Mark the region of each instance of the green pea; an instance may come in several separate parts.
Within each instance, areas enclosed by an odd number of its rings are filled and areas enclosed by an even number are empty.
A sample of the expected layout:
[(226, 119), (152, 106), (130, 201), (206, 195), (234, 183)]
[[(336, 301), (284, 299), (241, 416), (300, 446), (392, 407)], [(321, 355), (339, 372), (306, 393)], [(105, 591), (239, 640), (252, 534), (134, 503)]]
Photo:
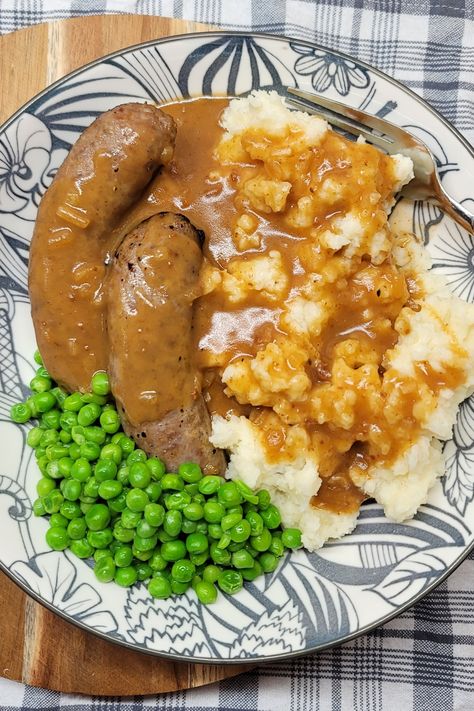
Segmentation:
[(249, 569), (253, 567), (254, 563), (254, 559), (244, 548), (233, 553), (232, 554), (232, 564), (235, 568), (240, 569)]
[(100, 483), (98, 490), (99, 496), (105, 500), (109, 500), (114, 498), (118, 496), (122, 491), (122, 485), (119, 481), (113, 480), (107, 480)]
[(111, 459), (101, 459), (95, 464), (94, 473), (96, 479), (100, 482), (111, 480), (115, 479), (117, 472), (117, 464)]
[(73, 427), (77, 426), (77, 416), (75, 412), (69, 411), (64, 411), (60, 416), (60, 427), (67, 432), (71, 433)]
[(199, 484), (197, 483), (194, 483), (190, 484), (185, 484), (184, 489), (185, 492), (189, 494), (192, 498), (197, 494), (199, 493)]
[(243, 585), (243, 579), (241, 573), (236, 571), (230, 570), (223, 570), (219, 575), (217, 582), (221, 590), (226, 593), (232, 595), (239, 591)]
[[(136, 528), (136, 532), (139, 537), (144, 538), (149, 538), (155, 535), (157, 531), (157, 527), (150, 525), (143, 517), (138, 523)], [(175, 512), (178, 513), (180, 512)]]
[(70, 539), (67, 533), (66, 528), (57, 526), (49, 528), (46, 534), (46, 541), (49, 547), (57, 551), (62, 551), (66, 549), (70, 544)]
[(112, 459), (117, 465), (121, 463), (122, 457), (122, 451), (119, 445), (117, 444), (108, 443), (103, 446), (100, 455), (100, 459)]
[(278, 559), (273, 553), (265, 552), (260, 555), (258, 559), (264, 573), (268, 573), (273, 572), (277, 568), (278, 564)]
[(42, 498), (43, 505), (46, 513), (51, 514), (59, 512), (59, 510), (64, 500), (64, 497), (58, 489), (54, 489), (46, 496)]
[(76, 540), (72, 541), (69, 547), (72, 553), (83, 560), (92, 556), (95, 551), (86, 538)]
[(194, 554), (199, 554), (207, 551), (209, 546), (209, 542), (205, 535), (201, 533), (192, 533), (187, 536), (185, 544), (188, 552)]
[(178, 473), (181, 478), (188, 483), (195, 483), (200, 481), (203, 476), (202, 471), (200, 467), (197, 463), (190, 462), (186, 462), (179, 465), (178, 469)]
[(46, 463), (50, 460), (46, 457), (46, 448), (42, 446), (38, 446), (35, 451), (35, 456), (37, 460), (39, 460), (44, 457), (47, 460)]
[(193, 533), (197, 531), (197, 523), (184, 518), (182, 522), (182, 526), (181, 529), (184, 534), (189, 534)]
[(90, 442), (96, 444), (100, 446), (105, 443), (106, 434), (101, 427), (96, 426), (92, 425), (84, 428), (84, 435), (86, 442)]
[(100, 416), (101, 410), (100, 406), (93, 402), (83, 405), (79, 411), (77, 416), (78, 424), (84, 427), (92, 425), (98, 418)]
[(256, 536), (251, 536), (249, 540), (251, 544), (254, 549), (260, 552), (264, 552), (270, 547), (272, 539), (272, 535), (268, 529), (264, 528), (261, 534)]
[(100, 424), (104, 431), (110, 434), (117, 433), (121, 426), (120, 418), (116, 410), (109, 409), (103, 411), (100, 416)]
[(184, 491), (179, 491), (165, 496), (165, 503), (166, 507), (170, 510), (182, 510), (191, 503), (191, 497)]
[(246, 546), (245, 540), (244, 542), (235, 542), (233, 541), (229, 544), (228, 549), (230, 552), (234, 552), (240, 550)]
[(197, 569), (201, 569), (204, 564), (208, 561), (209, 556), (209, 552), (207, 551), (201, 553), (193, 553), (189, 555), (189, 558), (194, 565), (195, 565)]
[(158, 538), (156, 535), (149, 537), (145, 538), (135, 534), (133, 541), (133, 545), (136, 550), (141, 552), (152, 551), (154, 550), (158, 542)]
[(57, 443), (59, 439), (59, 433), (53, 429), (43, 430), (43, 433), (40, 444), (41, 444), (41, 447), (46, 448), (49, 446)]
[(258, 504), (258, 497), (247, 484), (240, 480), (237, 480), (235, 483), (241, 494), (244, 500), (252, 504)]
[(111, 582), (115, 577), (116, 571), (116, 567), (113, 559), (109, 554), (97, 561), (94, 567), (94, 572), (96, 577), (99, 581), (104, 583)]
[(67, 533), (71, 540), (78, 540), (84, 538), (86, 535), (87, 529), (87, 525), (84, 517), (73, 518), (73, 519), (69, 521), (67, 528)]
[(228, 550), (219, 548), (217, 542), (212, 542), (210, 549), (210, 555), (214, 563), (221, 565), (228, 565), (231, 560), (231, 554)]
[(97, 443), (86, 441), (80, 446), (80, 450), (81, 458), (85, 458), (89, 461), (93, 461), (99, 458), (100, 452), (100, 447)]
[(173, 565), (171, 571), (171, 576), (177, 581), (183, 583), (190, 582), (195, 574), (195, 566), (190, 560), (186, 559), (178, 559)]
[(180, 540), (164, 542), (161, 547), (161, 554), (165, 560), (170, 561), (176, 561), (185, 557), (186, 553), (186, 547), (183, 541)]
[(250, 582), (254, 580), (262, 574), (263, 570), (259, 562), (255, 560), (253, 568), (247, 569), (242, 569), (241, 572), (242, 576), (245, 580)]
[(170, 581), (165, 578), (159, 577), (153, 577), (148, 584), (147, 590), (153, 598), (161, 599), (165, 599), (171, 596), (172, 590)]
[(145, 562), (141, 562), (135, 566), (137, 574), (137, 581), (144, 581), (150, 578), (152, 574), (152, 570), (149, 564)]
[(222, 569), (215, 565), (211, 564), (206, 566), (202, 572), (202, 577), (204, 581), (211, 583), (215, 583), (217, 580), (220, 573)]
[(47, 477), (43, 477), (37, 482), (36, 486), (36, 490), (39, 497), (43, 497), (47, 495), (56, 488), (55, 481)]
[(221, 477), (217, 476), (207, 475), (202, 478), (199, 482), (199, 492), (207, 496), (211, 495), (217, 492), (220, 488), (223, 481)]
[[(52, 382), (50, 378), (43, 375), (36, 375), (30, 382), (30, 389), (37, 394), (44, 394), (51, 390), (52, 386)], [(53, 394), (52, 396), (54, 403), (50, 406), (53, 407), (56, 402)], [(39, 410), (41, 413), (47, 410)]]
[(67, 444), (71, 443), (72, 439), (72, 435), (64, 430), (60, 430), (59, 434), (59, 438), (62, 443)]
[(198, 598), (201, 603), (206, 605), (211, 604), (215, 602), (217, 598), (217, 589), (215, 585), (211, 582), (206, 580), (200, 580), (195, 584), (194, 589)]
[(218, 541), (217, 546), (220, 549), (224, 549), (228, 547), (232, 540), (229, 534), (224, 532), (220, 540)]
[(164, 520), (165, 514), (165, 510), (163, 506), (157, 503), (150, 503), (145, 506), (144, 511), (144, 518), (147, 523), (151, 526), (156, 527), (161, 526)]
[(98, 531), (107, 527), (109, 523), (111, 515), (107, 506), (103, 504), (98, 503), (92, 505), (85, 515), (86, 522), (89, 529), (93, 531)]
[(85, 483), (84, 482), (82, 491), (83, 495), (90, 498), (95, 500), (98, 496), (98, 492), (100, 483), (95, 476), (91, 476)]
[(284, 545), (281, 539), (277, 537), (273, 536), (272, 537), (272, 541), (270, 546), (268, 550), (276, 556), (279, 557), (283, 556), (284, 552)]
[(225, 483), (219, 488), (218, 493), (218, 500), (221, 504), (227, 508), (239, 505), (242, 501), (242, 497), (240, 492), (235, 482), (230, 481)]
[(137, 488), (144, 489), (150, 484), (151, 480), (151, 473), (149, 469), (144, 462), (134, 462), (130, 467), (128, 476), (131, 486)]
[(224, 507), (220, 503), (216, 502), (211, 502), (209, 501), (204, 504), (203, 508), (204, 516), (205, 520), (210, 523), (219, 523), (223, 518), (226, 512)]
[(106, 528), (98, 531), (92, 531), (90, 530), (87, 534), (87, 539), (91, 546), (96, 549), (104, 549), (108, 548), (114, 539), (111, 527)]
[(137, 579), (137, 574), (136, 569), (132, 566), (117, 568), (116, 570), (114, 579), (117, 584), (122, 587), (130, 587), (136, 583)]
[(51, 515), (49, 523), (51, 527), (58, 527), (67, 528), (68, 522), (68, 520), (59, 512)]
[(64, 501), (60, 508), (60, 512), (68, 521), (80, 517), (82, 513), (80, 507), (78, 503), (74, 501)]
[(98, 549), (94, 551), (93, 556), (94, 561), (97, 562), (104, 558), (109, 557), (111, 557), (111, 552), (110, 548), (106, 548), (108, 549)]
[(60, 420), (61, 412), (57, 409), (54, 408), (46, 412), (44, 412), (41, 418), (41, 425), (46, 428), (60, 429)]
[(162, 571), (166, 569), (168, 565), (168, 561), (165, 560), (159, 551), (154, 551), (150, 559), (149, 560), (149, 564), (153, 572), (154, 571)]
[(178, 595), (184, 594), (189, 588), (191, 583), (187, 582), (180, 582), (172, 578), (170, 580), (171, 589), (173, 594)]
[(59, 407), (62, 409), (63, 405), (64, 402), (67, 397), (67, 392), (58, 386), (52, 388), (50, 392), (53, 394)]
[(121, 522), (124, 528), (131, 529), (135, 529), (142, 517), (142, 513), (139, 511), (133, 511), (127, 508), (121, 512)]
[(84, 515), (90, 510), (93, 505), (93, 502), (88, 501), (86, 502), (82, 502), (81, 500), (80, 506), (81, 510)]
[(165, 543), (167, 542), (176, 540), (176, 538), (178, 537), (169, 535), (163, 528), (159, 528), (157, 533), (158, 539), (161, 543)]
[(281, 538), (283, 544), (286, 548), (295, 549), (302, 547), (302, 535), (300, 530), (295, 528), (288, 528), (283, 531)]
[(92, 377), (91, 382), (91, 389), (94, 394), (102, 396), (107, 396), (110, 392), (110, 385), (108, 376), (106, 372), (102, 371), (96, 371)]
[(209, 538), (213, 539), (218, 540), (222, 537), (223, 533), (221, 526), (218, 524), (209, 524), (208, 529), (208, 534)]
[(90, 464), (88, 460), (82, 457), (81, 457), (74, 462), (71, 468), (71, 477), (81, 482), (86, 482), (91, 475), (92, 469)]
[(34, 427), (30, 429), (27, 435), (27, 443), (30, 447), (35, 448), (39, 446), (43, 432), (43, 430), (38, 427)]
[(121, 448), (123, 453), (128, 456), (130, 453), (134, 451), (135, 447), (135, 442), (130, 438), (122, 434), (118, 442), (117, 442)]
[(122, 490), (118, 495), (108, 500), (108, 505), (111, 511), (115, 513), (119, 513), (123, 512), (126, 508), (126, 499), (127, 491)]
[(157, 502), (161, 496), (162, 490), (160, 484), (157, 482), (151, 482), (144, 490), (148, 497), (151, 502)]
[(39, 365), (43, 365), (43, 360), (40, 353), (38, 349), (36, 350), (35, 351), (33, 356), (35, 363), (37, 363)]
[(258, 497), (259, 501), (258, 505), (261, 512), (265, 510), (269, 507), (271, 502), (271, 498), (269, 492), (263, 489), (258, 492)]
[(125, 528), (119, 520), (114, 525), (113, 531), (113, 535), (116, 540), (122, 543), (132, 542), (134, 537), (134, 529)]
[(239, 513), (232, 513), (225, 515), (222, 519), (220, 523), (223, 531), (228, 531), (232, 528), (242, 520), (242, 515)]
[(127, 567), (131, 565), (133, 559), (133, 555), (132, 550), (130, 546), (122, 546), (115, 551), (114, 558), (115, 565), (122, 568)]
[(80, 458), (80, 446), (74, 442), (73, 441), (69, 447), (69, 457), (74, 461)]
[(207, 535), (208, 531), (208, 524), (202, 520), (196, 524), (196, 532), (198, 533), (202, 533), (206, 535)]
[[(70, 395), (64, 400), (63, 405), (63, 411), (70, 411), (76, 413), (82, 408), (83, 404), (81, 393), (77, 392)], [(63, 423), (61, 426), (64, 427)]]
[(145, 452), (141, 450), (137, 449), (131, 452), (127, 457), (127, 465), (131, 466), (134, 462), (146, 462), (147, 460), (147, 456)]
[(46, 514), (46, 510), (44, 506), (44, 502), (43, 498), (37, 498), (33, 503), (32, 507), (33, 513), (36, 517), (43, 516)]
[(202, 519), (204, 514), (203, 506), (198, 503), (192, 502), (183, 508), (183, 514), (186, 519), (193, 521), (198, 521)]
[(244, 519), (240, 521), (230, 529), (229, 534), (232, 540), (237, 543), (244, 542), (250, 537), (251, 533), (251, 527), (248, 521)]
[[(129, 486), (129, 480), (128, 476), (129, 472), (129, 469), (127, 465), (121, 466), (124, 464), (123, 461), (119, 468), (116, 475), (117, 480), (121, 482), (123, 486)], [(108, 460), (103, 460), (106, 461)]]
[(49, 476), (48, 471), (47, 473), (47, 468), (50, 463), (45, 454), (44, 456), (42, 456), (38, 457), (37, 462), (40, 472), (45, 476)]
[(71, 428), (71, 436), (74, 442), (80, 446), (85, 444), (86, 440), (85, 435), (85, 428), (79, 424), (75, 425)]
[(66, 479), (61, 482), (61, 486), (62, 494), (66, 500), (73, 502), (78, 500), (82, 492), (82, 486), (81, 482), (75, 479)]
[(136, 488), (132, 488), (128, 493), (126, 498), (127, 506), (131, 511), (138, 512), (143, 512), (147, 504), (150, 503), (147, 495), (142, 489)]
[(252, 536), (256, 536), (261, 534), (264, 528), (263, 520), (259, 513), (251, 511), (246, 514), (246, 519), (250, 525), (251, 533)]
[(177, 474), (173, 474), (169, 473), (164, 475), (161, 480), (160, 483), (163, 491), (173, 490), (178, 491), (182, 491), (184, 488), (184, 482)]
[(61, 457), (58, 461), (58, 470), (61, 475), (66, 478), (71, 476), (71, 472), (74, 461), (69, 457)]
[(261, 511), (261, 516), (264, 522), (265, 526), (269, 529), (276, 529), (281, 523), (281, 516), (279, 510), (271, 503), (267, 508)]
[(46, 448), (46, 455), (50, 461), (58, 460), (68, 455), (68, 447), (62, 444), (57, 443), (55, 444), (49, 445)]

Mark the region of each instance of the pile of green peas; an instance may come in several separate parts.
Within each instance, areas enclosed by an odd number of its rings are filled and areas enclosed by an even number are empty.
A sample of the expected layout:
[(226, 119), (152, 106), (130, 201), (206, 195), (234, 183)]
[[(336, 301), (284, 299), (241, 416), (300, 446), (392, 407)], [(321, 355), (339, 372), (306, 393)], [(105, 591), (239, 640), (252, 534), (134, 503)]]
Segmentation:
[(275, 570), (286, 549), (301, 548), (301, 532), (297, 529), (281, 529), (281, 516), (266, 490), (254, 491), (241, 481), (228, 481), (218, 476), (205, 476), (197, 463), (187, 462), (180, 465), (177, 473), (169, 473), (160, 459), (147, 456), (122, 430), (119, 415), (111, 398), (108, 376), (104, 371), (93, 375), (90, 393), (68, 393), (54, 383), (43, 365), (40, 354), (36, 352), (34, 358), (39, 366), (30, 384), (32, 394), (26, 401), (11, 406), (11, 419), (21, 425), (35, 418), (38, 423), (27, 432), (27, 442), (34, 450), (42, 476), (37, 483), (37, 498), (33, 505), (34, 515), (50, 517), (45, 541), (55, 551), (68, 549), (79, 558), (94, 558), (94, 573), (100, 582), (114, 582), (123, 587), (145, 581), (152, 597), (161, 599), (182, 594), (192, 587), (201, 603), (208, 604), (216, 600), (219, 589), (228, 594), (239, 592), (245, 582)]

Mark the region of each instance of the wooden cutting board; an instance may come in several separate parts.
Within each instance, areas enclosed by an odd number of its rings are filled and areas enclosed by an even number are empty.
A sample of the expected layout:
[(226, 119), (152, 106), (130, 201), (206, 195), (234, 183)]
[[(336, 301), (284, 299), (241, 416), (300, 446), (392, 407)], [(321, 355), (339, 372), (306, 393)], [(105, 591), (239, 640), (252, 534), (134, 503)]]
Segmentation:
[[(138, 652), (132, 652), (83, 631), (59, 618), (26, 595), (2, 573), (0, 573), (0, 598), (2, 609), (0, 620), (0, 676), (49, 689), (93, 695), (133, 695), (158, 693), (196, 687), (238, 674), (250, 668), (245, 666), (196, 665), (172, 662)], [(130, 45), (168, 35), (205, 30), (207, 26), (195, 23), (159, 17), (117, 15), (80, 18), (39, 25), (0, 38), (0, 74), (1, 80), (0, 123), (43, 88), (78, 67), (103, 55)]]

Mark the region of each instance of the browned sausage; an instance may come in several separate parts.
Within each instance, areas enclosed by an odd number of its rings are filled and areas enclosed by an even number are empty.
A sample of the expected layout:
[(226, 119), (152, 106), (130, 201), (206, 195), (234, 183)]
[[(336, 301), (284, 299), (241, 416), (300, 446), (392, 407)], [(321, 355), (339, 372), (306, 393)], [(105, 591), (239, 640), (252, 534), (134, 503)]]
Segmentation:
[(173, 119), (154, 106), (133, 103), (119, 106), (101, 115), (81, 136), (71, 150), (41, 202), (30, 251), (29, 286), (33, 318), (38, 346), (47, 368), (56, 381), (71, 391), (88, 389), (93, 372), (107, 369), (106, 310), (103, 285), (109, 253), (113, 246), (111, 232), (126, 211), (142, 192), (159, 167), (170, 159), (173, 152), (176, 129)]
[(209, 442), (210, 426), (209, 416), (201, 394), (198, 373), (193, 363), (192, 326), (192, 304), (198, 294), (199, 272), (202, 259), (198, 232), (185, 217), (168, 213), (161, 213), (143, 222), (124, 239), (112, 263), (107, 283), (108, 304), (109, 370), (112, 391), (122, 415), (124, 428), (147, 453), (163, 458), (169, 469), (173, 470), (183, 461), (196, 460), (207, 473), (221, 473), (225, 467), (222, 451), (217, 452)]

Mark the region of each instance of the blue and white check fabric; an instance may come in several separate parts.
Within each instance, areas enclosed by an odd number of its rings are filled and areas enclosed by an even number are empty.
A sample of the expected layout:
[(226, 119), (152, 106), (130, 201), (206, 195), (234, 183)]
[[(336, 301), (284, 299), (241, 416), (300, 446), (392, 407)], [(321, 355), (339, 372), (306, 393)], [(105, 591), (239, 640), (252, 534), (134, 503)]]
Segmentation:
[[(474, 711), (474, 555), (470, 556), (449, 579), (412, 609), (372, 633), (327, 652), (265, 666), (241, 676), (208, 687), (171, 694), (125, 699), (88, 698), (35, 689), (0, 678), (0, 710), (139, 711), (143, 709), (174, 711)], [(110, 13), (132, 13), (180, 17), (232, 29), (276, 33), (314, 41), (352, 55), (387, 72), (424, 97), (443, 114), (470, 140), (474, 142), (474, 0), (69, 0), (0, 0), (0, 35), (32, 24), (74, 16)]]

